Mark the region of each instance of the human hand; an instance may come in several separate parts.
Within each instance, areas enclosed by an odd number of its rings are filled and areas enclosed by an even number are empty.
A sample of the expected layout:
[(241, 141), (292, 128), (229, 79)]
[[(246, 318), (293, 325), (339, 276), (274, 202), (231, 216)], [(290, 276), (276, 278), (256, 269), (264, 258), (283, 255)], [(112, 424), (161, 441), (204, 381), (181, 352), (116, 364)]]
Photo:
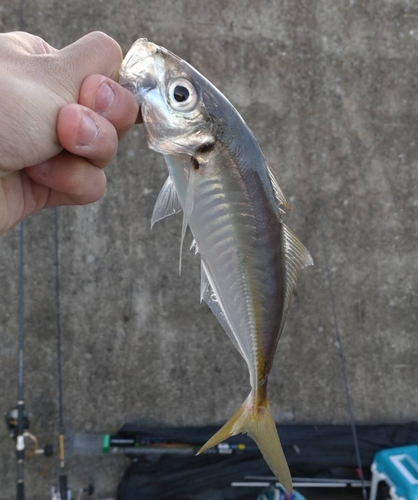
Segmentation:
[(105, 192), (106, 180), (103, 170), (112, 160), (116, 153), (119, 140), (134, 123), (140, 121), (139, 108), (136, 100), (131, 93), (116, 83), (119, 68), (122, 61), (122, 52), (116, 41), (104, 34), (97, 32), (89, 34), (61, 50), (56, 50), (38, 37), (22, 32), (0, 34), (0, 234), (25, 218), (43, 208), (61, 205), (87, 204), (99, 199)]

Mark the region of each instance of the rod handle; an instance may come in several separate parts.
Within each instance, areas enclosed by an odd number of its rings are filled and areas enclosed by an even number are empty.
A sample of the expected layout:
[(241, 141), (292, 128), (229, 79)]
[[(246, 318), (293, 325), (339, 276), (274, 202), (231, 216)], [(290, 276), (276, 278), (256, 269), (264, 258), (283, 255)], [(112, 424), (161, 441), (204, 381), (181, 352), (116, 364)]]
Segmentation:
[(63, 500), (68, 500), (68, 491), (67, 476), (65, 475), (60, 475), (59, 477), (59, 481), (60, 499)]
[(25, 498), (24, 483), (22, 482), (18, 482), (17, 485), (17, 500), (24, 500)]

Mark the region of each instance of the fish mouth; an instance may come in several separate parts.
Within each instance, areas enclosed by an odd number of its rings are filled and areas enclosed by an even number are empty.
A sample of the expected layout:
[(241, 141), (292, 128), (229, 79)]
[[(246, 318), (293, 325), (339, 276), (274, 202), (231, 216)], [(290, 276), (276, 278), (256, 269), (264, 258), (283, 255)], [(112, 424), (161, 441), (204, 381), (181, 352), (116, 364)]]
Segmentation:
[(155, 62), (154, 56), (160, 49), (157, 45), (145, 39), (138, 39), (133, 45), (126, 55), (119, 70), (119, 77), (118, 82), (124, 87), (138, 96), (145, 90), (149, 90), (156, 87), (157, 83), (156, 81)]
[(119, 74), (118, 83), (124, 88), (125, 88), (130, 91), (130, 92), (135, 94), (136, 89), (136, 85), (125, 77)]

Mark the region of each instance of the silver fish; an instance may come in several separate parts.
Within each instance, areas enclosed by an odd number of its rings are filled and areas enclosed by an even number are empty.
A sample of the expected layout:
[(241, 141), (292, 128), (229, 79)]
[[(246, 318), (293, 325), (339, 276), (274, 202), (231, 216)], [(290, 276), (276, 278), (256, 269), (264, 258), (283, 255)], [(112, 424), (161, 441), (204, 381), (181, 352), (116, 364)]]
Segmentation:
[(282, 221), (283, 208), (290, 208), (252, 133), (231, 103), (204, 77), (186, 62), (167, 50), (144, 39), (138, 39), (124, 58), (120, 71), (120, 82), (134, 93), (140, 103), (148, 144), (151, 149), (163, 154), (169, 170), (169, 176), (158, 197), (152, 217), (152, 223), (183, 210), (181, 249), (188, 225), (194, 237), (194, 245), (201, 256), (201, 299), (206, 302), (247, 364), (250, 376), (251, 392), (243, 404), (226, 424), (201, 448), (200, 453), (236, 434), (246, 433), (254, 439), (271, 469), (288, 491), (292, 491), (292, 481), (279, 438), (267, 395), (267, 383), (278, 341), (282, 332), (297, 278), (301, 269), (313, 263), (310, 253)]

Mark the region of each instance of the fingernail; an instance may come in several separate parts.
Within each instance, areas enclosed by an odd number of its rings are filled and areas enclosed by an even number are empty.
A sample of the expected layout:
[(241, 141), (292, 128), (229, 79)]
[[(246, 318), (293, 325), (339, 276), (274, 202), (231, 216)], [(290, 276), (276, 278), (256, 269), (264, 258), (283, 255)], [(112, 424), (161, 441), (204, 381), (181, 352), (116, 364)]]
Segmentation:
[(87, 146), (95, 140), (98, 135), (99, 130), (97, 125), (93, 119), (87, 114), (83, 112), (83, 116), (81, 120), (78, 132), (77, 139), (77, 144), (80, 146)]
[(114, 92), (112, 88), (108, 83), (105, 82), (101, 84), (96, 93), (95, 100), (93, 106), (93, 110), (99, 113), (103, 113), (109, 109), (112, 104), (114, 100), (115, 96)]

